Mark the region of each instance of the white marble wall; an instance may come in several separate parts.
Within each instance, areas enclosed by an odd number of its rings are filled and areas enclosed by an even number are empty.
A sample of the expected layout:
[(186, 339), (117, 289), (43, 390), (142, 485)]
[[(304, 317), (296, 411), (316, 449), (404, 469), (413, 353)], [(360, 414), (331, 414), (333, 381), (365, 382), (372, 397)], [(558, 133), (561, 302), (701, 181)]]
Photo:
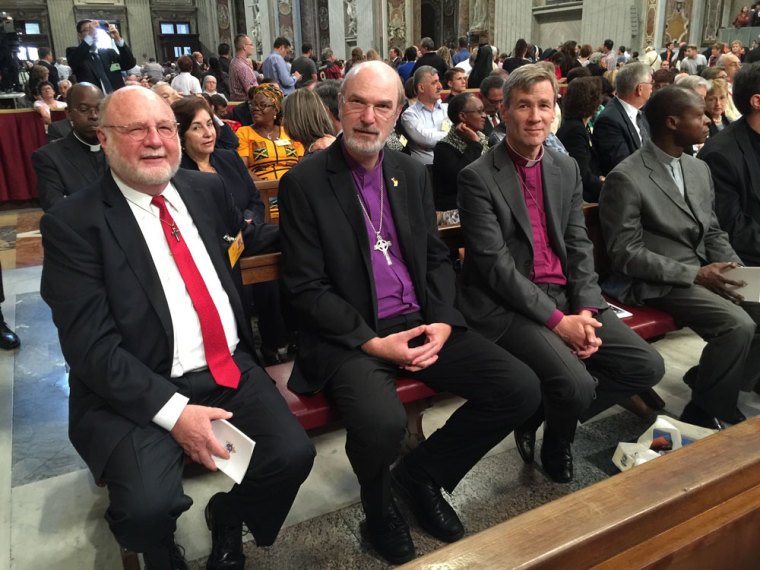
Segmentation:
[(534, 41), (534, 32), (536, 28), (532, 14), (532, 0), (511, 0), (507, 2), (495, 2), (494, 43), (502, 52), (509, 53), (518, 39), (522, 38), (529, 42)]
[(380, 51), (382, 47), (379, 40), (375, 33), (375, 25), (379, 15), (375, 10), (375, 2), (372, 0), (356, 0), (357, 16), (357, 45), (361, 47), (366, 52), (368, 49), (373, 48)]
[[(630, 6), (633, 3), (620, 0), (584, 0), (581, 33), (577, 39), (584, 43), (589, 43), (594, 46), (601, 45), (605, 39), (612, 39), (615, 45), (615, 50), (620, 45), (628, 46), (632, 44)], [(643, 18), (644, 3), (637, 1), (639, 17)], [(639, 27), (643, 26), (642, 20)]]
[(138, 65), (141, 65), (151, 57), (157, 57), (157, 50), (154, 33), (153, 22), (150, 9), (150, 0), (130, 0), (126, 5), (127, 15), (129, 26), (129, 35), (127, 42), (136, 60)]
[(344, 15), (343, 0), (329, 0), (329, 18), (330, 40), (330, 46), (334, 53), (336, 58), (345, 60), (347, 56), (345, 46), (345, 28)]

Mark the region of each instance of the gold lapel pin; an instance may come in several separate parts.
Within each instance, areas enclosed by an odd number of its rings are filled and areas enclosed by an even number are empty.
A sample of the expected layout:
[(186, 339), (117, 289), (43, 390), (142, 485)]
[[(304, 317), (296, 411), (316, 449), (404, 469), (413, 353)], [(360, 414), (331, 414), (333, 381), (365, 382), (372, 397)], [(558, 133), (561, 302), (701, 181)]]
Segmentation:
[(397, 187), (398, 185), (398, 180), (394, 177), (395, 178), (391, 178), (391, 180), (393, 184), (394, 187)]

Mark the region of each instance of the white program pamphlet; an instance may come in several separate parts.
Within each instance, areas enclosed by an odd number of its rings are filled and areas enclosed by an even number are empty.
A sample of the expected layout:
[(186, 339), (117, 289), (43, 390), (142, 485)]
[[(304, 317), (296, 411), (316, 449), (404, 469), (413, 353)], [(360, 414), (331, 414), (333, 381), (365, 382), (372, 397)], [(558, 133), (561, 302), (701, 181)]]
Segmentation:
[(234, 426), (227, 421), (222, 419), (212, 421), (212, 429), (215, 436), (221, 444), (230, 454), (230, 458), (226, 460), (213, 455), (211, 455), (217, 467), (237, 483), (240, 484), (248, 468), (255, 444), (255, 442)]
[(632, 316), (634, 314), (618, 306), (608, 302), (609, 307), (618, 318), (622, 319), (627, 318)]
[(753, 302), (760, 302), (760, 267), (738, 267), (724, 271), (723, 275), (728, 278), (737, 281), (743, 281), (748, 284), (743, 287), (731, 287), (746, 299), (746, 301)]

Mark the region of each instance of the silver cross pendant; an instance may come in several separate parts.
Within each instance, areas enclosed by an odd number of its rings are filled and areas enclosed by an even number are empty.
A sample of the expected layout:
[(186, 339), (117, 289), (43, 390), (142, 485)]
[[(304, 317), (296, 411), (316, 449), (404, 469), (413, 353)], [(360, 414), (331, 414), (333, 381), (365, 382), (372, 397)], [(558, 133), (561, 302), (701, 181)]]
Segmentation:
[(383, 253), (389, 266), (392, 265), (392, 261), (388, 252), (389, 249), (392, 244), (390, 240), (384, 240), (381, 236), (379, 232), (376, 232), (377, 240), (374, 246), (374, 249)]

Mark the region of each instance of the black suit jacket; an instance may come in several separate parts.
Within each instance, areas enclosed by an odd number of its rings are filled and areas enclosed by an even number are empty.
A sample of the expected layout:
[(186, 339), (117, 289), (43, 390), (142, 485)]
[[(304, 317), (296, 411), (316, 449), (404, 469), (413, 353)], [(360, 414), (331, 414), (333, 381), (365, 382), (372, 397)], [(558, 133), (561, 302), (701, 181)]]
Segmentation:
[(710, 168), (715, 190), (715, 209), (722, 229), (728, 233), (731, 244), (741, 259), (748, 265), (760, 266), (760, 161), (750, 139), (750, 128), (745, 118), (740, 118), (715, 135), (708, 138), (698, 157), (706, 162)]
[(557, 136), (570, 155), (578, 164), (583, 184), (583, 200), (592, 203), (597, 202), (602, 188), (602, 182), (598, 174), (598, 168), (596, 164), (596, 159), (593, 155), (588, 129), (581, 119), (565, 119), (557, 132)]
[[(121, 72), (129, 70), (136, 65), (136, 61), (126, 41), (119, 49), (118, 53), (112, 49), (97, 49), (106, 73), (114, 90), (124, 86), (124, 81)], [(90, 54), (90, 47), (85, 41), (81, 41), (78, 46), (67, 48), (66, 52), (69, 65), (78, 82), (89, 82), (101, 88), (101, 82)], [(119, 69), (110, 69), (118, 66)]]
[[(322, 388), (341, 362), (362, 344), (378, 334), (377, 299), (370, 255), (370, 245), (363, 214), (349, 168), (344, 158), (340, 138), (327, 149), (316, 153), (291, 169), (281, 178), (278, 195), (284, 260), (283, 280), (300, 321), (299, 352), (296, 369), (289, 382), (290, 388), (299, 393), (315, 392)], [(408, 268), (424, 318), (428, 323), (443, 322), (455, 326), (465, 326), (464, 317), (454, 308), (455, 281), (446, 246), (439, 238), (430, 186), (424, 166), (406, 155), (385, 149), (382, 169), (385, 186), (404, 259)]]
[(420, 67), (424, 65), (428, 65), (433, 67), (438, 71), (439, 79), (442, 83), (445, 74), (449, 67), (443, 59), (435, 52), (429, 52), (422, 55), (415, 63), (412, 69), (411, 75), (413, 76), (414, 72)]
[[(178, 389), (169, 378), (173, 359), (173, 332), (169, 308), (154, 264), (142, 234), (126, 200), (108, 172), (95, 184), (62, 201), (41, 218), (40, 226), (45, 252), (40, 293), (51, 308), (65, 359), (71, 367), (70, 376), (69, 430), (70, 440), (98, 479), (114, 447), (135, 427), (148, 425), (153, 417)], [(172, 180), (192, 217), (230, 301), (236, 320), (241, 347), (254, 354), (252, 332), (239, 296), (240, 286), (239, 263), (231, 269), (224, 234), (235, 235), (240, 228), (240, 215), (218, 176), (180, 169)], [(246, 256), (278, 247), (276, 233), (271, 226), (247, 223), (244, 231)]]
[(68, 118), (52, 122), (49, 126), (46, 137), (48, 143), (61, 139), (67, 136), (72, 130), (71, 124)]
[(107, 167), (107, 161), (103, 151), (93, 152), (75, 137), (72, 130), (66, 137), (50, 143), (34, 151), (31, 158), (32, 166), (37, 176), (37, 189), (42, 209), (47, 211), (58, 201), (88, 186), (105, 174)]
[[(260, 192), (256, 187), (244, 163), (236, 152), (223, 149), (217, 149), (210, 155), (210, 163), (222, 180), (225, 186), (232, 196), (236, 206), (243, 214), (243, 219), (250, 219), (257, 223), (264, 223), (265, 208), (260, 196)], [(185, 153), (182, 157), (181, 168), (198, 171), (197, 163)]]
[(641, 147), (641, 141), (635, 127), (631, 122), (618, 98), (614, 97), (607, 105), (594, 123), (594, 128), (592, 138), (594, 153), (601, 174), (605, 176), (623, 160)]

